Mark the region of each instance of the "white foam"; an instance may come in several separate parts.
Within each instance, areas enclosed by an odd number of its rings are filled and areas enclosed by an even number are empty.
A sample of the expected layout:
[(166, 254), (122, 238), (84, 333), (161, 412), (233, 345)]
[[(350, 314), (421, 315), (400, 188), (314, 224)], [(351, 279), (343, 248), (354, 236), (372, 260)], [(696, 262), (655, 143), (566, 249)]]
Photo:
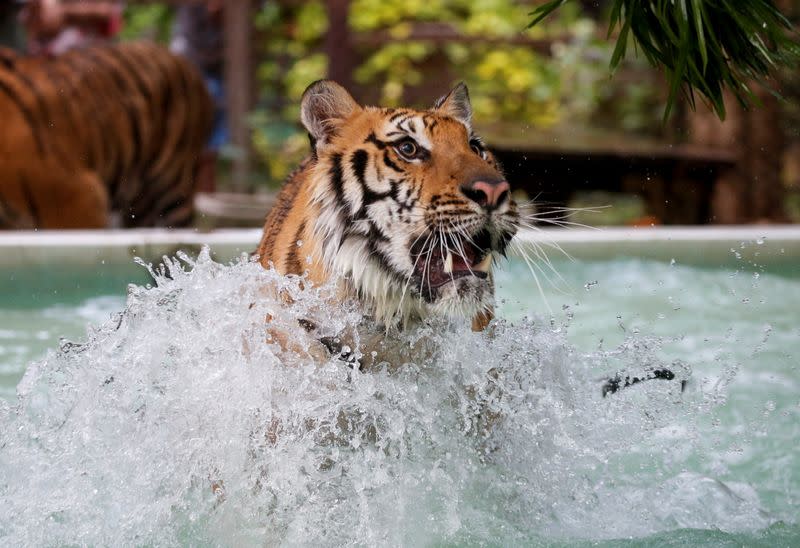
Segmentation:
[[(132, 288), (124, 312), (91, 333), (84, 344), (66, 346), (30, 367), (18, 389), (20, 402), (11, 407), (0, 401), (0, 543), (10, 545), (197, 545), (292, 545), (490, 543), (512, 544), (540, 537), (604, 538), (614, 533), (640, 535), (694, 524), (686, 509), (714, 505), (700, 517), (709, 527), (734, 530), (768, 523), (751, 494), (679, 475), (671, 463), (697, 438), (696, 421), (711, 405), (705, 394), (680, 394), (677, 383), (649, 382), (602, 400), (596, 377), (615, 370), (665, 366), (657, 357), (657, 343), (642, 338), (611, 351), (580, 354), (565, 341), (563, 334), (534, 319), (498, 325), (491, 336), (440, 324), (426, 326), (395, 341), (402, 349), (424, 340), (425, 352), (408, 351), (389, 368), (360, 373), (338, 359), (314, 361), (315, 342), (298, 327), (297, 319), (312, 319), (330, 334), (358, 325), (361, 317), (353, 307), (330, 305), (326, 288), (308, 288), (244, 260), (229, 267), (213, 262), (204, 251), (195, 263), (171, 261), (153, 289)], [(290, 351), (267, 341), (266, 317), (297, 344)], [(657, 508), (639, 504), (671, 491), (674, 504)], [(618, 527), (597, 532), (610, 516)], [(664, 434), (670, 426), (680, 424), (681, 436)], [(223, 498), (213, 492), (212, 483), (222, 487)]]

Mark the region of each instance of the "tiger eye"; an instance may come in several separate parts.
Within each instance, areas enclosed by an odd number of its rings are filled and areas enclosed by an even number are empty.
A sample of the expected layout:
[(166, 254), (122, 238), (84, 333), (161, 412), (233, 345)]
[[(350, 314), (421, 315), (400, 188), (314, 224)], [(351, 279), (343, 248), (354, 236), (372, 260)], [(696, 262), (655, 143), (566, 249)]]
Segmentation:
[(414, 142), (409, 140), (410, 141), (404, 141), (397, 146), (397, 149), (400, 154), (406, 157), (411, 158), (415, 156), (417, 152), (417, 146)]

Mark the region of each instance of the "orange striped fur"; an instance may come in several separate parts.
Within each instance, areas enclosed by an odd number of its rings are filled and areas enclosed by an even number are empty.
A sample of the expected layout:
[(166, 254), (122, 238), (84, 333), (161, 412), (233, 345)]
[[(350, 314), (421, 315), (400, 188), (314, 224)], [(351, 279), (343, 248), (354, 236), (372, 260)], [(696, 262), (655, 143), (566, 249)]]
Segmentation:
[(187, 62), (154, 43), (128, 43), (117, 45), (99, 45), (71, 51), (53, 59), (17, 56), (7, 51), (0, 54), (0, 159), (0, 228), (101, 228), (109, 225), (111, 210), (119, 213), (122, 226), (184, 226), (191, 222), (194, 169), (211, 128), (213, 107), (200, 74)]
[(359, 106), (341, 86), (327, 80), (310, 85), (302, 100), (302, 119), (312, 139), (312, 155), (289, 177), (266, 220), (263, 237), (257, 251), (262, 265), (285, 274), (304, 275), (316, 285), (337, 280), (344, 296), (360, 298), (376, 321), (385, 325), (403, 325), (435, 315), (473, 319), (475, 329), (483, 329), (491, 318), (493, 302), (492, 262), (503, 253), (518, 226), (518, 214), (499, 166), (472, 130), (467, 88), (460, 84), (428, 110), (375, 108)]

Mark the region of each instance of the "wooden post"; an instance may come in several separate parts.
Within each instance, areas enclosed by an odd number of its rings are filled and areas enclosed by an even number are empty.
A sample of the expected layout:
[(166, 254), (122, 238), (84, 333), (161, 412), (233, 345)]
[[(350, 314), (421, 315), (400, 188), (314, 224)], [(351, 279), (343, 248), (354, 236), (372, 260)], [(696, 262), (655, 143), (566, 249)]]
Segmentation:
[(327, 0), (326, 5), (329, 24), (325, 39), (324, 48), (328, 58), (328, 78), (336, 81), (348, 89), (352, 90), (352, 73), (355, 67), (355, 55), (352, 44), (348, 23), (349, 0)]
[(233, 188), (240, 191), (245, 189), (249, 178), (251, 149), (250, 151), (251, 133), (246, 120), (253, 105), (252, 82), (253, 53), (252, 48), (252, 4), (250, 0), (228, 0), (223, 3), (224, 7), (224, 71), (226, 99), (228, 110), (227, 114), (231, 145), (235, 147), (236, 153), (233, 161), (232, 178)]

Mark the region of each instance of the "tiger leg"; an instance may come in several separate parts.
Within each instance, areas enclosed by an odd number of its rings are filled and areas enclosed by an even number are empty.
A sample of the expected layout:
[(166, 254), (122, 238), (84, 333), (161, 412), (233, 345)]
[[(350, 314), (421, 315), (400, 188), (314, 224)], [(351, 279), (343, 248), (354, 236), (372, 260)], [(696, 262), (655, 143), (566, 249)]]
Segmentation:
[(62, 170), (55, 169), (45, 173), (35, 174), (30, 180), (31, 186), (36, 189), (35, 202), (38, 218), (38, 227), (45, 229), (93, 229), (106, 228), (109, 224), (109, 199), (106, 187), (95, 173), (86, 171), (73, 174), (66, 173)]

